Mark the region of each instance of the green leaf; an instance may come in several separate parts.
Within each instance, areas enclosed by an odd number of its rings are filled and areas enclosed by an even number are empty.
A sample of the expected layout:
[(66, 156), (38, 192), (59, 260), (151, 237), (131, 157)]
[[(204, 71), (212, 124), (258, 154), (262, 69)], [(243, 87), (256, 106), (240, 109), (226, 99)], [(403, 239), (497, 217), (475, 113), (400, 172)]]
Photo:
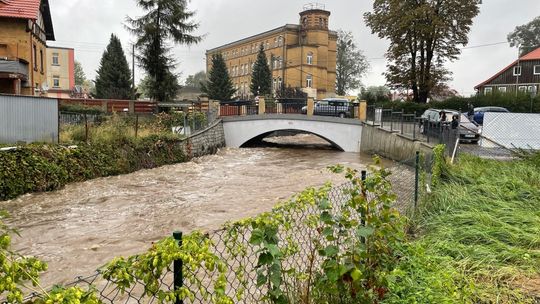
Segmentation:
[(360, 270), (356, 269), (354, 269), (351, 273), (350, 275), (354, 282), (356, 282), (362, 278), (362, 272)]
[(332, 257), (336, 255), (339, 251), (338, 247), (334, 245), (328, 245), (324, 250), (324, 255), (328, 257)]
[(264, 239), (264, 232), (259, 229), (254, 229), (251, 234), (251, 236), (249, 242), (250, 244), (254, 245), (258, 245), (262, 243)]
[(360, 237), (367, 237), (373, 234), (375, 229), (369, 226), (362, 226), (357, 229), (357, 232)]
[(261, 254), (260, 253), (258, 260), (257, 267), (259, 267), (263, 265), (267, 265), (272, 263), (274, 259), (272, 255), (269, 253), (265, 252)]
[(277, 245), (272, 244), (268, 244), (267, 247), (267, 248), (269, 252), (273, 257), (277, 257), (281, 255), (281, 253)]
[(320, 220), (326, 224), (330, 224), (333, 223), (333, 219), (329, 212), (325, 211), (320, 215)]
[(259, 287), (267, 283), (267, 278), (265, 274), (261, 271), (257, 271), (257, 286)]

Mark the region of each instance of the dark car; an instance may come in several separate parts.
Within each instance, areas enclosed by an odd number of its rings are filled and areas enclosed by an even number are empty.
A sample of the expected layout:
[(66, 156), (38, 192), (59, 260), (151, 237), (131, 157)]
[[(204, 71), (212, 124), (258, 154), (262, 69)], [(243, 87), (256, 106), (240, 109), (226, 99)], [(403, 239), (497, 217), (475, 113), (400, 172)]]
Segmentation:
[(489, 112), (493, 112), (506, 113), (510, 112), (507, 109), (502, 107), (489, 106), (487, 107), (480, 107), (474, 108), (474, 114), (469, 116), (469, 119), (474, 122), (478, 125), (483, 125), (484, 115), (484, 113)]
[(460, 114), (458, 111), (445, 109), (446, 110), (434, 109), (428, 109), (420, 116), (424, 119), (420, 123), (420, 132), (423, 134), (432, 135), (436, 135), (442, 131), (452, 128), (452, 117), (457, 114), (459, 118), (459, 130), (460, 142), (464, 142), (477, 143), (480, 138), (478, 127), (467, 118), (464, 114)]
[[(354, 104), (347, 99), (335, 98), (326, 98), (315, 102), (314, 107), (314, 115), (327, 116), (333, 116), (345, 118), (346, 117), (352, 117), (353, 115)], [(305, 114), (307, 113), (307, 106), (302, 108), (302, 113)]]

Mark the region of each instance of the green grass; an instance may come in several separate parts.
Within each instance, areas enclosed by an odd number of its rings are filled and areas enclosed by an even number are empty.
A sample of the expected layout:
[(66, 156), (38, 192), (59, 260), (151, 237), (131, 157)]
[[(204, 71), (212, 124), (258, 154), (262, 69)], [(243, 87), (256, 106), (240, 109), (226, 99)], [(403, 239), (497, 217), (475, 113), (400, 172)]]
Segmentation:
[(413, 243), (426, 249), (428, 255), (448, 261), (452, 270), (465, 275), (475, 286), (474, 302), (495, 303), (527, 303), (540, 296), (540, 286), (536, 288), (520, 289), (521, 283), (540, 278), (540, 157), (537, 155), (528, 159), (509, 162), (504, 162), (485, 160), (470, 156), (463, 156), (457, 165), (450, 167), (444, 182), (435, 188), (422, 205), (418, 217), (414, 220), (416, 237)]

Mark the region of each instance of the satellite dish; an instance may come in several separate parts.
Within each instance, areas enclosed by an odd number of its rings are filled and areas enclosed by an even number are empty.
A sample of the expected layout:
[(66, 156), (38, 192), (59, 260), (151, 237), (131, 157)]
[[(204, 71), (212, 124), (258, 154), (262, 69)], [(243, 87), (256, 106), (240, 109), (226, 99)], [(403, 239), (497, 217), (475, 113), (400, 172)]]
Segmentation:
[(48, 86), (47, 82), (43, 82), (41, 85), (41, 89), (43, 92), (47, 92), (49, 90), (49, 86)]

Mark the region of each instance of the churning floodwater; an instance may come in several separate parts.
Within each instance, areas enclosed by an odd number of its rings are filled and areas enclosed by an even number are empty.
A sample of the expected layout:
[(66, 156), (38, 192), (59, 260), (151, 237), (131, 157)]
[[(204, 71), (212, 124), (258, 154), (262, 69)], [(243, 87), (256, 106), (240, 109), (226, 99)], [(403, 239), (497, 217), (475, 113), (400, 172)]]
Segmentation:
[[(329, 181), (339, 184), (344, 182), (343, 178), (328, 172), (326, 167), (338, 163), (358, 169), (364, 168), (372, 162), (369, 156), (333, 150), (324, 142), (310, 135), (300, 134), (288, 138), (276, 137), (267, 140), (275, 144), (291, 144), (279, 147), (265, 147), (242, 149), (224, 148), (216, 154), (199, 158), (189, 162), (136, 172), (131, 174), (97, 179), (68, 185), (64, 189), (48, 193), (29, 194), (1, 204), (12, 215), (8, 223), (20, 231), (21, 236), (13, 238), (14, 246), (23, 254), (36, 256), (49, 264), (49, 269), (43, 276), (43, 285), (69, 282), (77, 276), (90, 274), (117, 255), (125, 256), (145, 251), (153, 242), (178, 230), (188, 232), (196, 229), (206, 231), (219, 228), (225, 222), (252, 216), (271, 209), (274, 205), (309, 186), (317, 186)], [(310, 145), (299, 148), (298, 143)]]

